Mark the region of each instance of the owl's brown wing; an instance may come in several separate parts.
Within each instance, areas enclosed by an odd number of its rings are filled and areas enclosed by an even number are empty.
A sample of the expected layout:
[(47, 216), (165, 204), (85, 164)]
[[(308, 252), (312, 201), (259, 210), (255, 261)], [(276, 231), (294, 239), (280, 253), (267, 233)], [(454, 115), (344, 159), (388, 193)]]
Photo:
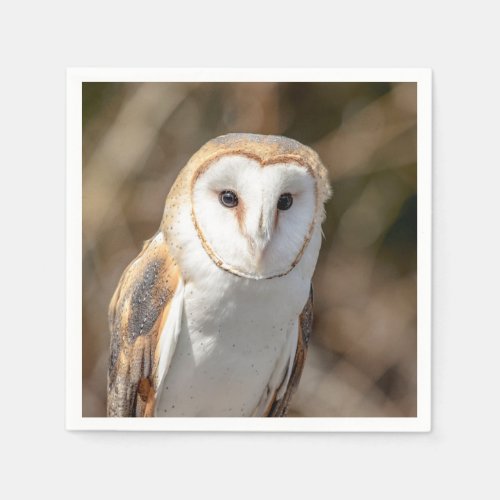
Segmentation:
[(177, 266), (170, 256), (163, 234), (159, 232), (150, 240), (145, 243), (141, 252), (124, 271), (110, 304), (108, 317), (111, 336), (108, 385), (107, 413), (109, 417), (130, 417), (153, 416), (155, 399), (158, 382), (155, 375), (159, 360), (159, 342), (180, 278)]
[[(303, 369), (310, 337), (312, 331), (313, 315), (313, 291), (311, 286), (309, 298), (299, 318), (298, 327), (299, 328), (297, 346), (291, 372), (287, 372), (282, 383), (288, 384), (282, 393), (281, 387), (275, 390), (265, 411), (262, 416), (267, 417), (284, 417), (287, 413), (291, 398), (298, 386)], [(282, 396), (278, 396), (281, 392)]]

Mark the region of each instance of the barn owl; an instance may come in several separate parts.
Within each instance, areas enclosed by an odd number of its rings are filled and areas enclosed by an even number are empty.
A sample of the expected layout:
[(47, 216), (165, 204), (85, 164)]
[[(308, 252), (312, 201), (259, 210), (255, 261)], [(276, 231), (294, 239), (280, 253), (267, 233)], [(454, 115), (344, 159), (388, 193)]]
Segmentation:
[(312, 297), (311, 280), (320, 250), (325, 202), (331, 194), (326, 171), (315, 151), (286, 137), (246, 134), (229, 134), (211, 140), (200, 149), (180, 172), (168, 195), (160, 228), (123, 273), (108, 310), (111, 340), (108, 380), (108, 417), (189, 417), (204, 416), (219, 417), (284, 416), (302, 371), (312, 324)]

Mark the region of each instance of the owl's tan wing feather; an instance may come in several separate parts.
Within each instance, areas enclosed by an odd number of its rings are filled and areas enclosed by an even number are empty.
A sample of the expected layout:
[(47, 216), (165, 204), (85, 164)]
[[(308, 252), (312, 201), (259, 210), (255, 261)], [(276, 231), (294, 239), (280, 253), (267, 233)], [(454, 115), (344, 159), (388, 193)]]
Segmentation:
[(137, 417), (153, 415), (158, 384), (155, 375), (159, 360), (159, 339), (168, 315), (171, 303), (180, 280), (178, 269), (170, 255), (163, 235), (160, 231), (150, 240), (145, 243), (141, 252), (124, 271), (110, 304), (109, 311), (109, 325), (111, 333), (110, 358), (108, 376), (108, 390), (107, 413), (109, 417)]
[(262, 416), (267, 417), (284, 417), (287, 413), (291, 398), (298, 386), (304, 366), (306, 356), (310, 337), (312, 331), (313, 315), (313, 291), (311, 286), (309, 298), (299, 318), (298, 327), (299, 329), (298, 334), (297, 347), (291, 371), (286, 373), (282, 383), (287, 384), (286, 388), (278, 387), (270, 396), (267, 407)]

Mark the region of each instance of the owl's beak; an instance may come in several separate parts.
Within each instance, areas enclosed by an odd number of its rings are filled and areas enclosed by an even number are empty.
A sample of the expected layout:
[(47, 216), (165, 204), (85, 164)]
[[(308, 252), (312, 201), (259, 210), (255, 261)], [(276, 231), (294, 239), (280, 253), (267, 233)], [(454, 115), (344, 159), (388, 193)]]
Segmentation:
[(266, 222), (263, 212), (261, 212), (258, 222), (252, 233), (252, 237), (249, 238), (249, 242), (253, 256), (254, 256), (257, 267), (259, 267), (263, 258), (266, 249), (271, 239), (272, 235), (272, 230)]
[(261, 259), (268, 245), (270, 238), (266, 236), (259, 235), (251, 240), (251, 244), (252, 252), (258, 261)]
[(256, 200), (253, 206), (247, 211), (245, 219), (246, 223), (246, 238), (247, 238), (250, 256), (257, 271), (261, 273), (265, 254), (273, 235), (275, 223), (276, 205), (273, 195), (262, 192), (260, 198)]
[(268, 241), (258, 238), (260, 239), (253, 239), (251, 245), (254, 264), (256, 271), (261, 272), (263, 267), (265, 252), (268, 245)]

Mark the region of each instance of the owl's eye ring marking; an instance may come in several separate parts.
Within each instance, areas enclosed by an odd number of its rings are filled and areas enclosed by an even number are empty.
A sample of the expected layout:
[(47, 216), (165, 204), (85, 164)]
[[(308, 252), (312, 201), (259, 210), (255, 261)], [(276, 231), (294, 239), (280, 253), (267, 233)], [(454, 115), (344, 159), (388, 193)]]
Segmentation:
[(289, 193), (282, 193), (280, 197), (277, 204), (277, 208), (280, 210), (287, 210), (292, 206), (293, 202), (293, 196)]
[(228, 208), (233, 208), (237, 206), (238, 204), (238, 198), (236, 193), (230, 190), (225, 190), (219, 193), (219, 200), (222, 205)]

